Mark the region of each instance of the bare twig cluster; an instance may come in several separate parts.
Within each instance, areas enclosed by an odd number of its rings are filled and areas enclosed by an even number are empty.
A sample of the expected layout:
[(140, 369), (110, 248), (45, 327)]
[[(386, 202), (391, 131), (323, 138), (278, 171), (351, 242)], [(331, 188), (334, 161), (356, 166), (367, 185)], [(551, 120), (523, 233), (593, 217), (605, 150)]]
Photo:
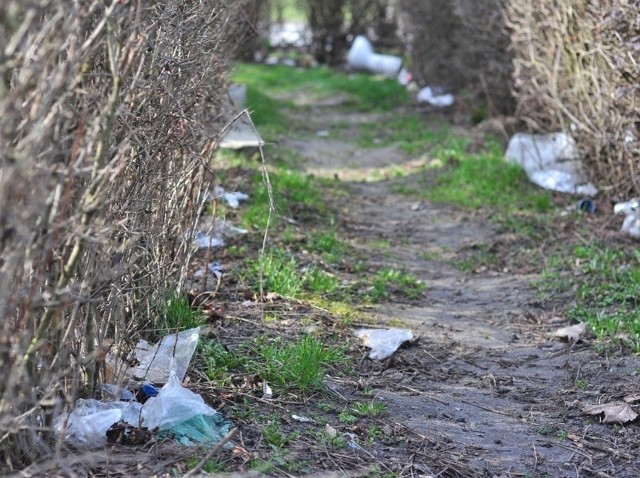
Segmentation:
[(402, 28), (411, 52), (411, 70), (420, 84), (441, 87), (457, 93), (464, 90), (468, 98), (459, 98), (458, 104), (466, 107), (473, 120), (480, 121), (489, 115), (507, 114), (513, 110), (513, 99), (510, 92), (512, 65), (508, 38), (500, 8), (503, 0), (398, 0), (401, 12)]
[(377, 47), (390, 48), (399, 46), (397, 32), (395, 0), (298, 0), (301, 7), (305, 13), (311, 31), (313, 53), (318, 61), (332, 65), (343, 62), (349, 38), (359, 34), (364, 34), (376, 42)]
[(218, 0), (88, 0), (9, 0), (0, 5), (0, 37), (5, 41), (0, 52), (0, 383), (0, 469), (15, 469), (49, 455), (57, 445), (51, 428), (55, 416), (78, 396), (92, 392), (108, 371), (104, 360), (107, 353), (118, 355), (142, 330), (155, 327), (154, 309), (187, 272), (189, 241), (202, 204), (203, 167), (214, 150), (223, 119), (224, 73), (235, 35), (247, 28), (233, 2)]
[(640, 193), (640, 79), (640, 1), (626, 0), (615, 2), (573, 2), (569, 0), (532, 2), (523, 0), (504, 1), (510, 29), (515, 68), (514, 74), (515, 92), (518, 102), (518, 116), (526, 122), (531, 130), (547, 132), (557, 130), (569, 131), (576, 137), (591, 174), (600, 187), (623, 195)]

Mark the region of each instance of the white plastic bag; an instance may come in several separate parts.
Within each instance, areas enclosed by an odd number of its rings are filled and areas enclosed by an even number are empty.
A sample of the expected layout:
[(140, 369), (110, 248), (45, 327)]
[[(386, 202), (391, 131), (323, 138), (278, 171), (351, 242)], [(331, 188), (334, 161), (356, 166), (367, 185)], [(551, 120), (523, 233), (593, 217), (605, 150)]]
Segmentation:
[(634, 238), (640, 238), (640, 198), (635, 198), (628, 201), (614, 204), (614, 214), (625, 214), (626, 216), (620, 230)]
[(102, 402), (92, 399), (80, 399), (76, 401), (75, 408), (71, 413), (64, 414), (57, 418), (54, 427), (58, 432), (64, 432), (65, 440), (73, 442), (89, 447), (96, 447), (103, 446), (106, 442), (106, 433), (113, 424), (123, 421), (138, 427), (142, 404), (135, 402), (123, 402), (119, 401), (107, 402)]
[(582, 163), (580, 162), (577, 147), (572, 137), (565, 133), (560, 132), (544, 135), (537, 135), (521, 133), (515, 134), (510, 140), (505, 155), (507, 162), (518, 164), (523, 168), (532, 182), (543, 188), (556, 191), (587, 196), (595, 196), (598, 192), (596, 187), (585, 180)]
[(453, 95), (449, 94), (444, 94), (438, 95), (434, 94), (433, 89), (427, 86), (418, 91), (416, 98), (418, 102), (427, 102), (433, 106), (440, 107), (447, 107), (453, 105), (455, 100)]
[(396, 56), (379, 54), (375, 53), (369, 39), (359, 34), (355, 39), (347, 55), (347, 61), (351, 68), (365, 70), (377, 74), (381, 74), (391, 78), (397, 77), (400, 72), (402, 65), (402, 59)]
[(152, 397), (148, 399), (142, 408), (142, 415), (143, 425), (150, 429), (158, 428), (160, 431), (167, 430), (178, 424), (186, 421), (198, 415), (209, 416), (214, 416), (217, 412), (206, 404), (201, 396), (181, 386), (181, 381), (174, 375), (172, 375), (156, 397)]
[(144, 380), (155, 383), (166, 383), (172, 374), (177, 375), (179, 382), (184, 378), (187, 369), (196, 348), (199, 339), (200, 327), (190, 329), (174, 334), (167, 335), (157, 344), (153, 346), (145, 353), (137, 352), (143, 356), (137, 357), (140, 361), (133, 374), (136, 379)]
[(413, 334), (410, 330), (393, 328), (391, 329), (359, 329), (355, 330), (356, 337), (360, 338), (364, 346), (372, 349), (368, 358), (382, 360), (392, 355), (399, 347), (403, 343), (413, 339)]

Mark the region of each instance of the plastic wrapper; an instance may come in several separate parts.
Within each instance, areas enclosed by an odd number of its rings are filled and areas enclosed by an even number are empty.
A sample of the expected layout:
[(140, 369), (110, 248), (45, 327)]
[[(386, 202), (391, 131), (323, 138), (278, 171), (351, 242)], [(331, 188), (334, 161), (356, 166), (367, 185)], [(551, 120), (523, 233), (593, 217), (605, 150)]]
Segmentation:
[(145, 352), (139, 343), (137, 357), (140, 362), (133, 372), (135, 378), (155, 383), (166, 383), (171, 375), (175, 374), (180, 381), (184, 378), (189, 364), (194, 353), (199, 339), (200, 326), (174, 334), (167, 335), (157, 344), (152, 346)]
[(402, 343), (413, 339), (413, 334), (410, 330), (393, 328), (391, 329), (357, 329), (354, 334), (362, 341), (363, 345), (372, 349), (368, 358), (382, 360), (388, 358), (399, 348)]

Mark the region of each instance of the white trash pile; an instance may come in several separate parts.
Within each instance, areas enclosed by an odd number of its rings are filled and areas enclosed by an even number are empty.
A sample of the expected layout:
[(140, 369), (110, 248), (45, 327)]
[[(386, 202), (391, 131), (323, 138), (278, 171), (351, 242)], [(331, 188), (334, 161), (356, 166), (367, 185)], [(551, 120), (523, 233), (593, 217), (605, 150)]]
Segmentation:
[[(200, 327), (165, 336), (159, 343), (152, 345), (143, 340), (139, 341), (134, 352), (138, 365), (133, 368), (119, 358), (108, 354), (106, 358), (107, 375), (114, 383), (103, 385), (103, 395), (107, 396), (109, 400), (77, 399), (73, 410), (58, 417), (54, 426), (59, 433), (63, 433), (66, 441), (89, 447), (99, 447), (107, 444), (109, 431), (119, 427), (124, 430), (136, 429), (157, 430), (161, 436), (169, 436), (182, 445), (211, 444), (218, 442), (229, 432), (230, 424), (217, 412), (206, 404), (201, 396), (182, 386), (183, 380), (199, 339)], [(160, 388), (155, 388), (159, 384), (165, 384)]]

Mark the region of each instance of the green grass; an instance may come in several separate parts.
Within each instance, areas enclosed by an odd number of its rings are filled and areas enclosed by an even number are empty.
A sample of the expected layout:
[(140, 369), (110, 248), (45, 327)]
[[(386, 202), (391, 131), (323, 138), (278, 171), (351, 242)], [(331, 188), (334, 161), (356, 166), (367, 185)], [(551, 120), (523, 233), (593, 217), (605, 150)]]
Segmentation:
[(519, 166), (506, 163), (502, 156), (502, 148), (496, 143), (490, 144), (485, 152), (478, 154), (470, 154), (465, 151), (466, 143), (464, 139), (451, 140), (448, 146), (438, 148), (433, 154), (445, 165), (437, 177), (436, 184), (424, 187), (424, 195), (427, 199), (437, 202), (455, 204), (469, 209), (488, 208), (503, 214), (526, 211), (541, 213), (549, 211), (552, 207), (551, 194), (536, 187), (529, 182), (524, 172)]
[(272, 248), (256, 260), (249, 260), (245, 262), (246, 268), (241, 274), (241, 279), (256, 291), (260, 291), (260, 274), (262, 270), (262, 290), (266, 293), (275, 293), (284, 297), (293, 298), (302, 298), (311, 293), (317, 298), (330, 295), (337, 291), (340, 285), (340, 280), (335, 276), (315, 266), (302, 267), (291, 252), (282, 248)]
[(443, 141), (452, 134), (447, 129), (443, 128), (436, 130), (429, 127), (419, 115), (405, 113), (387, 121), (380, 121), (373, 123), (364, 123), (360, 125), (360, 136), (358, 140), (359, 144), (364, 147), (382, 147), (394, 144), (408, 154), (415, 154)]
[(299, 272), (299, 267), (294, 257), (283, 249), (272, 249), (264, 254), (257, 260), (247, 262), (247, 274), (245, 278), (249, 283), (253, 284), (255, 290), (260, 290), (260, 274), (262, 271), (262, 288), (265, 293), (271, 292), (286, 297), (294, 298), (299, 296), (304, 288), (304, 283), (305, 279), (303, 273)]
[(295, 389), (305, 393), (322, 389), (324, 375), (330, 366), (345, 360), (344, 352), (339, 348), (333, 345), (327, 346), (311, 335), (306, 335), (297, 341), (287, 343), (277, 340), (261, 348), (260, 353), (264, 362), (259, 372), (263, 379), (281, 388)]
[[(321, 390), (325, 373), (332, 367), (345, 361), (344, 348), (331, 344), (326, 344), (310, 334), (297, 338), (272, 338), (261, 336), (245, 343), (237, 345), (231, 350), (214, 340), (205, 340), (199, 347), (199, 355), (206, 364), (206, 375), (216, 386), (229, 387), (233, 376), (256, 376), (269, 383), (276, 393), (280, 394), (284, 391), (292, 391), (304, 394)], [(275, 425), (271, 425), (271, 431), (276, 432)]]
[(277, 418), (273, 418), (269, 423), (262, 431), (263, 439), (271, 446), (277, 449), (281, 448), (291, 443), (299, 437), (299, 433), (284, 433), (280, 424)]
[(203, 357), (206, 363), (206, 377), (218, 386), (228, 386), (230, 378), (231, 372), (239, 370), (247, 364), (247, 357), (228, 350), (221, 344), (214, 340), (202, 341), (199, 347), (199, 352)]
[(308, 248), (312, 251), (321, 254), (324, 260), (330, 263), (336, 263), (343, 257), (347, 250), (347, 245), (338, 238), (335, 229), (329, 229), (331, 230), (318, 231), (313, 234), (308, 242)]
[(424, 283), (417, 279), (414, 275), (397, 269), (389, 268), (385, 268), (375, 273), (372, 280), (372, 287), (368, 294), (368, 298), (374, 302), (390, 298), (395, 295), (405, 297), (409, 299), (415, 299), (421, 296), (426, 287)]
[[(277, 224), (282, 217), (295, 217), (303, 219), (311, 215), (319, 215), (325, 212), (326, 207), (320, 191), (314, 183), (313, 178), (294, 170), (286, 169), (281, 169), (269, 174), (272, 190), (272, 194), (275, 210), (272, 216), (272, 225)], [(251, 201), (243, 210), (242, 222), (245, 227), (251, 227), (261, 230), (266, 227), (269, 213), (269, 204), (270, 200), (267, 186), (261, 174), (257, 172), (252, 177), (251, 183), (252, 195)]]
[(387, 412), (387, 405), (379, 402), (371, 401), (369, 402), (357, 402), (351, 406), (351, 410), (356, 414), (360, 416), (367, 417), (379, 417)]
[(330, 295), (338, 289), (340, 285), (340, 280), (336, 277), (326, 272), (316, 268), (312, 268), (304, 273), (304, 285), (307, 290), (313, 293), (323, 295)]
[[(254, 123), (262, 128), (274, 121), (270, 115), (285, 108), (296, 108), (292, 101), (271, 99), (278, 95), (304, 92), (306, 96), (314, 97), (320, 100), (333, 97), (340, 93), (349, 95), (349, 100), (344, 106), (351, 110), (374, 111), (388, 111), (399, 105), (406, 104), (410, 98), (407, 90), (392, 79), (381, 78), (365, 74), (346, 74), (324, 67), (304, 69), (296, 69), (284, 66), (270, 66), (240, 63), (236, 65), (232, 77), (233, 81), (248, 85), (247, 104), (254, 112)], [(275, 116), (275, 123), (280, 123), (280, 119)]]
[(166, 301), (161, 308), (160, 314), (164, 327), (170, 329), (177, 329), (181, 330), (194, 328), (204, 324), (205, 320), (203, 314), (191, 308), (187, 297), (174, 293)]
[(570, 292), (578, 274), (578, 283), (575, 289), (575, 304), (566, 310), (567, 316), (577, 322), (586, 322), (594, 335), (600, 339), (623, 338), (636, 352), (640, 352), (640, 251), (633, 249), (615, 249), (603, 244), (577, 245), (567, 254), (549, 258), (542, 280), (536, 284), (545, 293)]

